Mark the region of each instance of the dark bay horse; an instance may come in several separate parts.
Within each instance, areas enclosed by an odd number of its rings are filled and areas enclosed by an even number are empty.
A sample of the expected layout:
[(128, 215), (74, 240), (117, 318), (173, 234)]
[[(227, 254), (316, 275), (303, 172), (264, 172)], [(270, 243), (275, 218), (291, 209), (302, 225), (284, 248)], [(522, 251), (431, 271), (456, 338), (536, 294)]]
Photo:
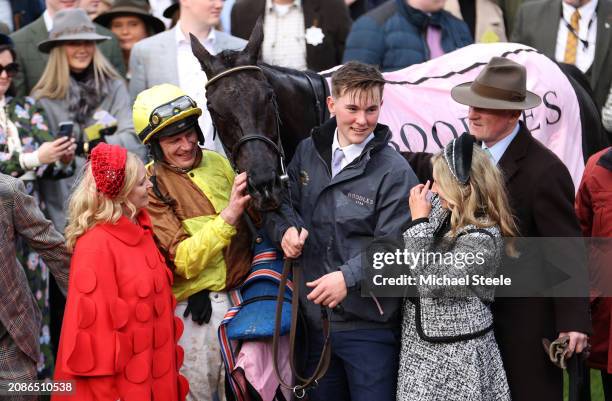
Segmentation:
[(261, 19), (256, 25), (244, 51), (224, 51), (215, 56), (210, 55), (195, 37), (191, 36), (192, 51), (209, 79), (206, 85), (207, 104), (216, 131), (234, 168), (238, 171), (246, 171), (248, 175), (248, 190), (253, 198), (255, 207), (261, 211), (272, 210), (279, 206), (285, 165), (291, 159), (300, 140), (308, 136), (311, 129), (325, 120), (327, 116), (326, 100), (327, 88), (324, 78), (315, 73), (299, 71), (258, 63), (263, 35), (263, 29)]

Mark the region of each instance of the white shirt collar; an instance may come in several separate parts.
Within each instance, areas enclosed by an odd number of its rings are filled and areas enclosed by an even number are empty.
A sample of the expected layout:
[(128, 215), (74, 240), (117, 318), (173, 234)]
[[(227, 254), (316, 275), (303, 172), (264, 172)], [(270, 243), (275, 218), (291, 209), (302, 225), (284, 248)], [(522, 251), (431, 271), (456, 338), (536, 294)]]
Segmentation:
[[(584, 23), (588, 24), (592, 19), (598, 4), (598, 0), (592, 0), (578, 8), (580, 14), (580, 18), (579, 22), (580, 24)], [(562, 1), (563, 16), (566, 21), (570, 23), (571, 15), (575, 12), (576, 8)]]
[(520, 126), (521, 125), (517, 122), (516, 126), (510, 134), (501, 140), (490, 147), (487, 147), (483, 141), (482, 146), (483, 149), (488, 149), (492, 156), (496, 164), (498, 164), (503, 155), (512, 141), (518, 133)]
[[(274, 5), (273, 0), (266, 0), (266, 9), (268, 12), (272, 12), (274, 9)], [(289, 6), (300, 8), (301, 6), (301, 0), (294, 0), (293, 3), (288, 4), (291, 5)]]
[[(190, 45), (190, 41), (184, 33), (178, 21), (175, 27), (175, 37), (177, 45), (186, 44)], [(198, 38), (202, 43), (204, 45), (209, 44), (213, 44), (216, 38), (215, 29), (211, 28), (207, 37), (202, 41), (202, 39)]]
[(49, 32), (52, 30), (53, 26), (53, 18), (51, 17), (49, 12), (48, 9), (46, 9), (43, 14), (43, 19), (48, 33)]
[(354, 160), (361, 155), (366, 146), (374, 137), (373, 131), (362, 143), (358, 144), (351, 144), (344, 147), (341, 147), (338, 140), (338, 129), (336, 128), (333, 139), (332, 148), (332, 157), (336, 149), (341, 149), (345, 155), (346, 164), (350, 164)]

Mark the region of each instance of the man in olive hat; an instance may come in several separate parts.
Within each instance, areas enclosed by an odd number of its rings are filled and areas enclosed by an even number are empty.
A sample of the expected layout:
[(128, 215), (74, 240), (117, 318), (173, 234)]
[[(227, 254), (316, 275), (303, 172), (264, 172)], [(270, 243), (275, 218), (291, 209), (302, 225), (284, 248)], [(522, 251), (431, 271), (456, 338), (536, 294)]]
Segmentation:
[[(522, 111), (538, 106), (542, 100), (538, 95), (526, 90), (526, 69), (521, 65), (506, 58), (493, 57), (473, 82), (465, 83), (452, 88), (451, 95), (455, 101), (468, 106), (469, 132), (477, 138), (496, 165), (502, 170), (519, 233), (524, 237), (582, 237), (574, 209), (574, 186), (568, 170), (558, 157), (532, 136), (523, 121), (519, 121)], [(588, 298), (498, 298), (493, 306), (495, 333), (508, 378), (512, 400), (547, 400), (562, 401), (563, 383), (562, 371), (550, 362), (541, 345), (542, 338), (569, 337), (569, 354), (582, 352), (587, 345), (590, 323)], [(415, 171), (427, 171), (423, 164), (429, 162), (428, 157), (420, 157), (416, 154), (406, 154)], [(564, 260), (574, 261), (579, 256), (569, 249), (562, 249)], [(545, 263), (555, 266), (555, 262), (545, 253)], [(543, 272), (533, 271), (534, 279)]]

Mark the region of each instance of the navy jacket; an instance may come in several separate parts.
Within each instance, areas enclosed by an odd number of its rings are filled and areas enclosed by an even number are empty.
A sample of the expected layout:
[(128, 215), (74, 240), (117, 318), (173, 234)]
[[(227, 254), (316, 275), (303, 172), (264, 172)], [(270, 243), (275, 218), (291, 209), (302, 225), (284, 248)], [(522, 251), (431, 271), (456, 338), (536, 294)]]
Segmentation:
[(456, 18), (446, 11), (442, 10), (429, 15), (406, 4), (405, 0), (390, 0), (382, 5), (362, 16), (354, 23), (348, 37), (343, 58), (344, 63), (353, 60), (377, 66), (383, 71), (392, 71), (429, 60), (429, 51), (426, 41), (427, 25), (432, 24), (438, 26), (442, 31), (441, 46), (446, 53), (473, 43), (468, 26), (462, 21)]
[(337, 122), (333, 117), (320, 127), (314, 129), (310, 137), (301, 142), (288, 168), (290, 179), (290, 197), (282, 204), (281, 213), (268, 213), (266, 217), (266, 228), (273, 241), (280, 243), (284, 233), (289, 226), (305, 227), (309, 232), (300, 261), (303, 271), (303, 281), (299, 297), (309, 323), (316, 326), (320, 321), (320, 307), (305, 299), (310, 290), (303, 284), (331, 272), (342, 270), (348, 290), (347, 298), (342, 302), (342, 313), (332, 313), (332, 330), (386, 327), (392, 327), (398, 323), (400, 298), (378, 299), (384, 312), (381, 314), (374, 300), (368, 297), (361, 297), (360, 286), (363, 275), (361, 253), (366, 245), (375, 239), (386, 239), (398, 241), (410, 220), (408, 201), (410, 189), (417, 184), (417, 178), (405, 159), (387, 144), (392, 136), (387, 126), (378, 124), (374, 132), (375, 136), (367, 145), (361, 155), (332, 178), (330, 165), (332, 144)]
[(21, 28), (37, 19), (44, 11), (44, 1), (38, 0), (10, 0), (13, 15), (14, 31), (16, 31)]

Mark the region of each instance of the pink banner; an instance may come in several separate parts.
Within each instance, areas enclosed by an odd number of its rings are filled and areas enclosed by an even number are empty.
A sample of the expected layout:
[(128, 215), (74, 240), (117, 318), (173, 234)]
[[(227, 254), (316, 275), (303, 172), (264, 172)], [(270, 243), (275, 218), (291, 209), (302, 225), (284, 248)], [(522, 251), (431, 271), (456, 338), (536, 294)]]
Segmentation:
[(386, 84), (380, 122), (389, 126), (393, 133), (393, 145), (400, 150), (437, 152), (455, 136), (467, 131), (468, 123), (467, 119), (468, 107), (457, 103), (450, 97), (450, 89), (456, 85), (473, 80), (492, 56), (504, 56), (527, 67), (527, 89), (542, 97), (543, 103), (534, 109), (525, 111), (522, 118), (534, 136), (560, 157), (567, 167), (577, 188), (584, 169), (582, 150), (582, 137), (579, 104), (575, 92), (565, 75), (553, 61), (523, 45), (512, 43), (492, 43), (471, 45), (427, 62), (384, 74), (386, 79), (393, 81), (407, 81), (415, 84)]

